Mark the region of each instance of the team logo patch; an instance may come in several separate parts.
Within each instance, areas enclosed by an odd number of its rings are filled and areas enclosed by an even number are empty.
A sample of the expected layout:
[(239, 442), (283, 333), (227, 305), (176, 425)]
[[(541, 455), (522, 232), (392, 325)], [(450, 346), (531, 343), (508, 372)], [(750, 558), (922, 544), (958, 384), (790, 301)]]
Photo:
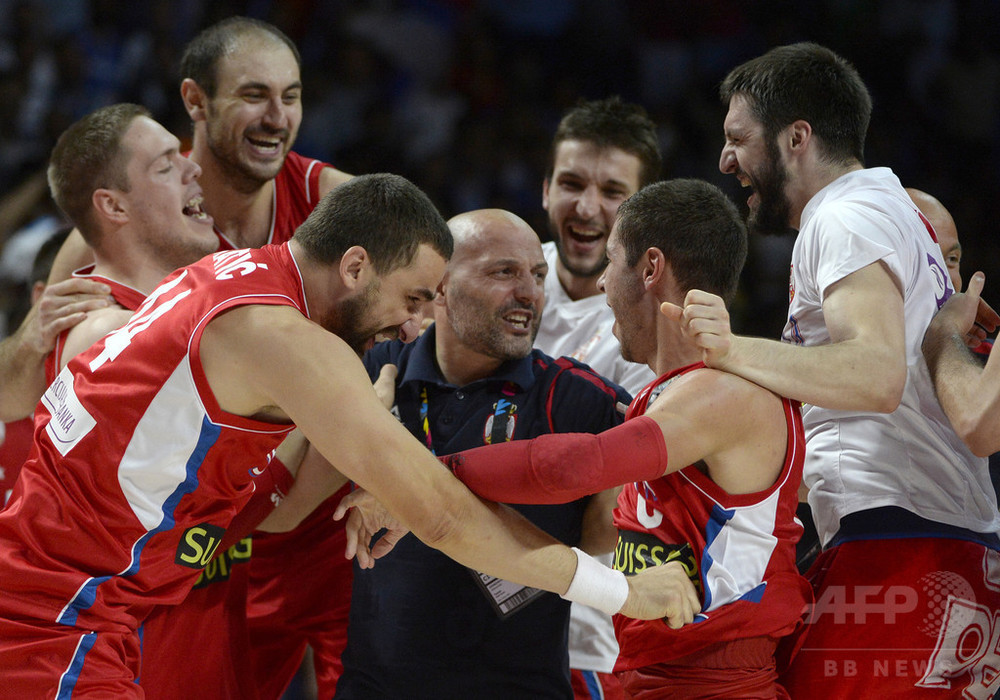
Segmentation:
[(193, 588), (197, 589), (221, 581), (228, 580), (235, 565), (244, 564), (249, 562), (252, 550), (252, 537), (248, 536), (212, 559), (203, 569)]
[(41, 398), (43, 404), (50, 413), (51, 417), (45, 429), (54, 447), (64, 456), (96, 426), (96, 421), (83, 405), (74, 391), (74, 376), (67, 365), (60, 373)]
[(212, 560), (225, 532), (224, 528), (212, 524), (204, 523), (187, 529), (182, 536), (176, 552), (175, 563), (181, 566), (196, 569), (203, 569)]
[(484, 444), (499, 443), (512, 440), (515, 430), (517, 419), (517, 406), (505, 398), (500, 398), (494, 405), (494, 411), (488, 417), (484, 426), (483, 435)]
[(662, 565), (672, 561), (679, 561), (700, 594), (702, 590), (697, 561), (693, 549), (689, 543), (677, 544), (666, 544), (652, 534), (626, 530), (619, 530), (619, 537), (615, 552), (613, 568), (628, 575), (638, 574), (648, 568)]

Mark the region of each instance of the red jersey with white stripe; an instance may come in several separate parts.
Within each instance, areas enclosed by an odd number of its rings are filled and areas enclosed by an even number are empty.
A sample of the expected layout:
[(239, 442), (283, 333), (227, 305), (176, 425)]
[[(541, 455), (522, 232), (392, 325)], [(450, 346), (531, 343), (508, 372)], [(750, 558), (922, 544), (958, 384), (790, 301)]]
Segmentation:
[[(794, 631), (810, 598), (805, 580), (798, 573), (795, 563), (795, 545), (803, 529), (795, 517), (805, 444), (798, 403), (782, 399), (787, 427), (787, 448), (783, 469), (772, 487), (754, 494), (728, 495), (694, 464), (650, 482), (635, 482), (624, 486), (614, 513), (614, 523), (620, 533), (614, 567), (629, 574), (679, 558), (698, 587), (703, 609), (694, 622), (675, 631), (662, 620), (644, 621), (615, 616), (615, 630), (621, 648), (615, 671), (663, 663), (723, 641), (764, 636), (780, 637)], [(649, 404), (679, 375), (704, 368), (702, 362), (663, 375), (646, 386), (632, 402), (625, 420), (645, 414)]]
[[(290, 240), (295, 231), (305, 220), (320, 200), (319, 181), (323, 168), (330, 167), (327, 163), (314, 159), (304, 157), (294, 152), (289, 152), (283, 166), (274, 180), (271, 225), (266, 244), (280, 244)], [(220, 242), (220, 250), (231, 250), (238, 247), (223, 234), (216, 229)]]
[[(219, 252), (171, 275), (143, 303), (129, 322), (68, 363), (44, 395), (36, 415), (35, 449), (25, 466), (7, 509), (0, 514), (0, 578), (4, 583), (0, 616), (43, 627), (53, 622), (66, 626), (68, 635), (84, 630), (133, 632), (153, 605), (179, 603), (208, 564), (233, 516), (250, 499), (254, 478), (292, 426), (257, 421), (221, 411), (208, 385), (198, 355), (204, 326), (222, 312), (244, 304), (288, 305), (308, 316), (300, 274), (287, 246), (270, 246), (263, 249)], [(6, 643), (0, 638), (0, 659)]]

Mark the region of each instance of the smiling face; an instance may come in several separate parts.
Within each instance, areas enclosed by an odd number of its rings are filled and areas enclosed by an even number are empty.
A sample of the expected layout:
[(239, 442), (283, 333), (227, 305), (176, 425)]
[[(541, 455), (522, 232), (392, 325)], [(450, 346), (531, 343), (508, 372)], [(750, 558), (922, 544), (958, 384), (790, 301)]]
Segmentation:
[(341, 302), (330, 317), (320, 324), (339, 336), (360, 355), (373, 346), (376, 341), (399, 337), (404, 342), (412, 342), (418, 336), (424, 315), (444, 272), (445, 260), (428, 244), (421, 244), (410, 264), (374, 278), (367, 286)]
[(180, 154), (178, 139), (157, 122), (141, 115), (133, 121), (123, 138), (122, 145), (129, 155), (126, 167), (129, 191), (119, 193), (128, 215), (128, 222), (137, 237), (145, 243), (159, 264), (170, 270), (192, 263), (218, 248), (218, 239), (213, 230), (211, 217), (201, 210), (202, 193), (197, 181), (200, 171), (199, 166)]
[(640, 183), (641, 162), (638, 157), (615, 147), (601, 148), (589, 141), (566, 140), (557, 146), (551, 179), (544, 182), (543, 205), (548, 213), (550, 232), (559, 252), (560, 279), (567, 288), (563, 270), (573, 277), (597, 279), (606, 264), (605, 251), (609, 234), (619, 205), (638, 190)]
[(766, 138), (763, 126), (753, 115), (747, 98), (737, 95), (732, 98), (724, 126), (726, 141), (721, 153), (719, 167), (721, 172), (735, 175), (742, 186), (753, 188), (747, 202), (749, 209), (748, 225), (753, 233), (781, 233), (787, 231), (791, 223), (791, 203), (787, 195), (788, 174), (775, 140)]
[(243, 191), (252, 191), (275, 177), (279, 171), (296, 138), (302, 116), (300, 71), (294, 56), (287, 46), (267, 34), (252, 34), (244, 37), (238, 49), (222, 57), (217, 66), (217, 92), (206, 104), (206, 144), (212, 155), (228, 173), (235, 186)]
[(447, 330), (467, 349), (482, 356), (502, 361), (523, 358), (531, 352), (538, 330), (544, 305), (544, 283), (548, 268), (537, 236), (525, 223), (497, 219), (484, 224), (482, 228), (466, 236), (456, 235), (456, 248), (445, 279), (443, 301), (445, 307)]

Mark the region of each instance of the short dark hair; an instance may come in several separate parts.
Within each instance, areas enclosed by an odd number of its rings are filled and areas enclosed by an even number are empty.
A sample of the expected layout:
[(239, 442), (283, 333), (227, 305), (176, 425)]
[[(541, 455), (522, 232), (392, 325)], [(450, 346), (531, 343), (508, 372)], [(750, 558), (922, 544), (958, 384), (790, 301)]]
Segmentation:
[(99, 234), (92, 203), (92, 194), (99, 189), (115, 189), (125, 192), (131, 190), (126, 167), (130, 151), (123, 144), (123, 137), (137, 117), (151, 117), (150, 112), (144, 107), (129, 103), (121, 103), (97, 109), (73, 124), (61, 134), (51, 154), (47, 173), (50, 192), (55, 202), (77, 227), (87, 242), (94, 247)]
[(285, 44), (292, 53), (301, 71), (301, 56), (298, 49), (292, 40), (275, 26), (260, 20), (239, 16), (234, 16), (223, 20), (203, 30), (187, 45), (181, 60), (181, 79), (189, 78), (195, 81), (210, 99), (215, 97), (218, 87), (218, 63), (222, 57), (236, 48), (237, 42), (250, 35), (268, 34)]
[(616, 223), (627, 265), (634, 266), (646, 250), (655, 247), (663, 252), (684, 292), (699, 289), (719, 295), (729, 304), (733, 299), (748, 250), (747, 230), (736, 206), (718, 187), (700, 179), (671, 179), (646, 186), (624, 202), (618, 210)]
[(807, 121), (822, 144), (825, 154), (832, 162), (845, 163), (855, 160), (863, 164), (865, 140), (872, 110), (872, 101), (868, 90), (854, 66), (831, 50), (814, 43), (804, 42), (774, 48), (766, 53), (739, 66), (730, 72), (720, 86), (720, 97), (726, 106), (737, 95), (747, 98), (754, 117), (763, 124), (766, 138), (772, 139), (785, 127), (799, 119)]
[(385, 274), (410, 264), (420, 244), (428, 244), (446, 260), (452, 256), (453, 240), (445, 220), (424, 192), (405, 178), (393, 174), (375, 173), (355, 177), (327, 193), (302, 225), (296, 230), (294, 237), (312, 259), (329, 265), (338, 262), (350, 246), (359, 245), (367, 250), (377, 274)]
[(637, 157), (641, 164), (639, 176), (639, 187), (659, 179), (662, 169), (662, 159), (656, 127), (643, 107), (637, 104), (624, 102), (617, 95), (600, 100), (582, 101), (564, 115), (557, 128), (551, 146), (546, 178), (551, 179), (555, 166), (556, 153), (560, 144), (568, 139), (590, 142), (602, 148), (615, 147)]

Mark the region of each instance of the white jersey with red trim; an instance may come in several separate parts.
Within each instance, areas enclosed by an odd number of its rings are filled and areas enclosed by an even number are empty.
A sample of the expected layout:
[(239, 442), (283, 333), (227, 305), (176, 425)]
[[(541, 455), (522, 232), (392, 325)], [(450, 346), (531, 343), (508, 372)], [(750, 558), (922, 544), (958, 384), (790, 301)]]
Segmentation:
[(97, 631), (135, 629), (152, 606), (180, 602), (215, 552), (229, 523), (254, 491), (253, 481), (291, 426), (257, 421), (221, 411), (209, 387), (198, 354), (204, 326), (222, 312), (243, 305), (288, 305), (308, 316), (300, 274), (286, 244), (255, 250), (222, 251), (170, 275), (143, 303), (129, 322), (69, 362), (43, 396), (36, 419), (35, 450), (24, 468), (7, 509), (0, 513), (0, 580), (4, 581), (0, 615), (23, 622), (54, 623)]
[[(624, 485), (613, 520), (620, 533), (615, 555), (615, 568), (629, 574), (674, 560), (680, 561), (698, 587), (703, 609), (692, 624), (673, 630), (662, 620), (646, 621), (614, 616), (620, 650), (616, 671), (662, 663), (697, 652), (702, 647), (731, 640), (765, 636), (780, 637), (794, 631), (810, 598), (806, 581), (799, 575), (795, 563), (795, 546), (804, 528), (795, 518), (805, 445), (798, 403), (782, 399), (787, 427), (787, 445), (784, 466), (772, 487), (753, 494), (729, 495), (694, 464), (652, 481)], [(639, 393), (630, 407), (625, 420), (644, 414), (648, 406), (677, 376), (704, 368), (701, 362), (660, 376)]]
[(897, 284), (903, 296), (907, 374), (900, 406), (889, 414), (835, 410), (804, 404), (802, 413), (809, 447), (804, 468), (804, 481), (809, 488), (809, 502), (824, 546), (838, 530), (843, 515), (885, 506), (899, 506), (926, 519), (979, 532), (994, 532), (1000, 529), (1000, 520), (986, 459), (975, 457), (956, 435), (938, 403), (920, 346), (929, 321), (953, 291), (942, 253), (897, 177), (888, 168), (870, 168), (846, 173), (813, 196), (802, 212), (800, 230), (793, 248), (788, 321), (783, 333), (783, 341), (806, 346), (831, 343), (823, 312), (824, 297), (832, 285), (870, 264), (881, 262)]

